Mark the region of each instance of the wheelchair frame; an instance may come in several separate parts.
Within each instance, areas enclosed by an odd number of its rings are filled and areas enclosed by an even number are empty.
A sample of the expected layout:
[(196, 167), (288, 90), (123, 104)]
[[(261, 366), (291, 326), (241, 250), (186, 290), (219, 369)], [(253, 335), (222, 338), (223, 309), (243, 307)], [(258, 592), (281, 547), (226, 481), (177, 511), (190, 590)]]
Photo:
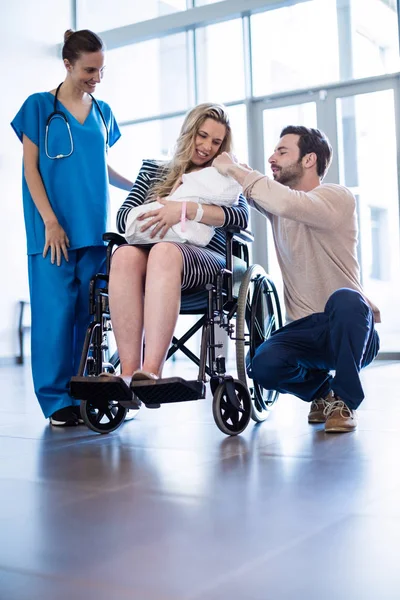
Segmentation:
[[(118, 428), (124, 420), (128, 409), (137, 409), (137, 398), (150, 409), (165, 403), (204, 399), (206, 395), (205, 383), (208, 375), (213, 396), (213, 415), (218, 428), (228, 435), (237, 435), (244, 431), (251, 418), (257, 422), (265, 421), (279, 394), (275, 391), (265, 390), (247, 376), (246, 349), (251, 361), (258, 346), (282, 325), (281, 309), (276, 288), (260, 265), (249, 265), (249, 255), (246, 243), (254, 240), (252, 234), (237, 227), (226, 229), (226, 267), (217, 274), (213, 284), (207, 284), (204, 290), (191, 290), (182, 293), (183, 309), (180, 314), (201, 315), (195, 324), (179, 339), (174, 336), (167, 355), (167, 359), (180, 350), (199, 367), (197, 379), (190, 381), (177, 377), (150, 380), (132, 381), (130, 388), (115, 374), (119, 364), (118, 351), (109, 359), (107, 337), (112, 328), (109, 314), (107, 288), (97, 286), (107, 284), (112, 255), (115, 247), (127, 243), (123, 237), (114, 233), (106, 233), (103, 238), (107, 243), (106, 275), (97, 273), (91, 280), (89, 293), (90, 311), (93, 317), (86, 334), (78, 375), (72, 378), (70, 385), (71, 395), (81, 400), (81, 413), (87, 426), (98, 433), (108, 433)], [(236, 342), (237, 380), (226, 374), (225, 356), (217, 356), (217, 350), (224, 345), (215, 343), (215, 325), (225, 330), (229, 338)], [(185, 343), (202, 327), (200, 358), (186, 347)], [(235, 282), (234, 257), (241, 260), (245, 269), (237, 295), (238, 282)], [(201, 297), (202, 309), (185, 309), (185, 298), (191, 299)], [(236, 329), (231, 321), (236, 317)], [(108, 376), (101, 375), (106, 371)]]

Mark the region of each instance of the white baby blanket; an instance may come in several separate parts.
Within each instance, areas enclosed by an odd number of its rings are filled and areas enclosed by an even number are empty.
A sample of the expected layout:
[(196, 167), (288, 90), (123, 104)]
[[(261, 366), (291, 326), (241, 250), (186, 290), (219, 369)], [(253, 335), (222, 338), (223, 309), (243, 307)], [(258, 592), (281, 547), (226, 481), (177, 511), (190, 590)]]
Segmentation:
[[(208, 167), (183, 175), (181, 185), (166, 199), (179, 202), (187, 201), (224, 206), (232, 206), (238, 203), (238, 198), (243, 188), (232, 178), (221, 175), (215, 167)], [(185, 226), (183, 232), (181, 223), (172, 226), (161, 240), (158, 233), (154, 238), (150, 237), (152, 229), (141, 232), (140, 230), (146, 221), (137, 221), (138, 216), (164, 206), (155, 201), (132, 208), (128, 214), (126, 224), (125, 236), (129, 244), (152, 244), (161, 241), (186, 242), (200, 246), (206, 246), (210, 241), (214, 233), (214, 227), (190, 220), (185, 221)]]

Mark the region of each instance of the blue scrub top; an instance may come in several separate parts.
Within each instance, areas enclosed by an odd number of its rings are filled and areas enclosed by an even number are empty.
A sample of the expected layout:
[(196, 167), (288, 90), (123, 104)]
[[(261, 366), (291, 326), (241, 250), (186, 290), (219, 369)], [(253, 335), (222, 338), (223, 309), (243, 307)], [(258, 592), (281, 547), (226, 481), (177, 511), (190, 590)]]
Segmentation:
[[(73, 143), (73, 152), (70, 157), (53, 160), (47, 157), (45, 150), (45, 134), (47, 117), (54, 111), (54, 95), (48, 92), (34, 94), (28, 97), (15, 117), (11, 125), (22, 143), (24, 133), (39, 149), (38, 166), (49, 201), (59, 222), (69, 238), (71, 250), (91, 246), (105, 245), (101, 238), (106, 229), (109, 200), (106, 143), (106, 131), (98, 109), (93, 101), (91, 110), (83, 125), (58, 101), (56, 109), (65, 112), (70, 126)], [(43, 221), (33, 201), (23, 173), (23, 198), (28, 254), (42, 254), (45, 242), (45, 229)], [(71, 144), (66, 123), (60, 118), (56, 118), (50, 123), (48, 137), (48, 155), (69, 154)], [(121, 134), (113, 114), (107, 103), (98, 101), (107, 124), (110, 148), (118, 140)]]

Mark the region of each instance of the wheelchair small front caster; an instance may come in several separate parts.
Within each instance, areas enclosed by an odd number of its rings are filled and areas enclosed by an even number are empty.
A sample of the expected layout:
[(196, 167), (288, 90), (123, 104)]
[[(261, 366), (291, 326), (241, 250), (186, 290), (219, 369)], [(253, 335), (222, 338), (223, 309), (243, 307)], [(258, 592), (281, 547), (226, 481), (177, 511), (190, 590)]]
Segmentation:
[(251, 398), (247, 388), (242, 382), (228, 378), (219, 384), (214, 393), (212, 406), (214, 419), (219, 429), (224, 433), (228, 435), (237, 435), (243, 432), (249, 423), (251, 416)]
[(80, 409), (82, 418), (87, 427), (98, 433), (106, 434), (116, 430), (123, 422), (128, 411), (128, 409), (113, 401), (103, 401), (100, 403), (94, 403), (88, 400), (81, 400)]

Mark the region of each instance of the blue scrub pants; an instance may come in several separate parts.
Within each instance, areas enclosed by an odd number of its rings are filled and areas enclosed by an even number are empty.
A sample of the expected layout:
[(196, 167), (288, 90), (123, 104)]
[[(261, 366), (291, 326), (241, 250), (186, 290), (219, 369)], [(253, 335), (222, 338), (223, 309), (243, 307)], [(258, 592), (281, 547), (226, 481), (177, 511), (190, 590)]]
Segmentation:
[[(379, 350), (379, 338), (374, 326), (373, 314), (369, 306), (358, 292), (350, 289), (343, 288), (336, 291), (329, 298), (323, 313), (316, 313), (290, 323), (278, 330), (258, 348), (252, 362), (249, 374), (266, 389), (292, 394), (308, 402), (327, 395), (331, 390), (341, 398), (350, 409), (356, 409), (364, 399), (364, 395), (359, 376), (360, 370), (372, 362)], [(328, 372), (335, 371), (334, 377)]]
[(89, 283), (94, 274), (104, 272), (105, 266), (106, 246), (84, 248), (69, 252), (69, 263), (63, 257), (61, 265), (51, 264), (49, 251), (45, 259), (39, 254), (28, 256), (28, 265), (32, 322), (31, 331), (31, 352), (32, 372), (35, 392), (45, 417), (49, 417), (56, 411), (62, 408), (80, 403), (69, 395), (69, 380), (78, 371), (85, 334), (90, 321), (89, 308)]

